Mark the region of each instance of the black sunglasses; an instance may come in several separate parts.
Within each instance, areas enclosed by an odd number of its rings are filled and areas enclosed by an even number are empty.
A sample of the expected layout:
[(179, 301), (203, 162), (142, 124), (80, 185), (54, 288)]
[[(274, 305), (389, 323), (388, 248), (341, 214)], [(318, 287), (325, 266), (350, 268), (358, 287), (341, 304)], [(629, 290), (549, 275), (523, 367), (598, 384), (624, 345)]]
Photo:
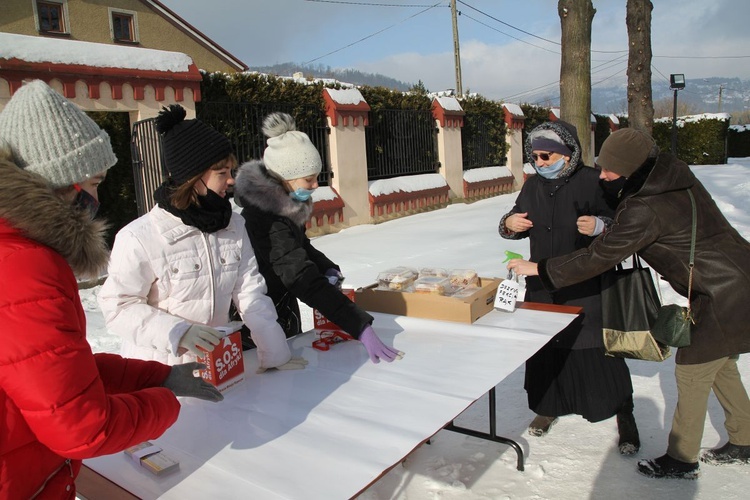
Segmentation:
[(555, 154), (551, 152), (547, 153), (538, 153), (540, 154), (535, 153), (531, 153), (531, 156), (534, 161), (538, 160), (536, 159), (540, 159), (543, 161), (549, 161), (552, 154)]

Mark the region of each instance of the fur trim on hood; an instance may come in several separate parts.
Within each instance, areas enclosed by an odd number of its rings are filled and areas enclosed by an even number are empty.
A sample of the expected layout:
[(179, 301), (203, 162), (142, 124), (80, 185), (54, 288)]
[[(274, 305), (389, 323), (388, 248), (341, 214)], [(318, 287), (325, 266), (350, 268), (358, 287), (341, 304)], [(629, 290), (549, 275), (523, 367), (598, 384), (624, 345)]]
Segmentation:
[(584, 165), (581, 156), (581, 147), (575, 127), (563, 121), (549, 121), (541, 124), (534, 128), (527, 136), (524, 146), (525, 161), (529, 163), (533, 166), (535, 163), (531, 156), (532, 148), (532, 138), (535, 134), (539, 134), (543, 135), (553, 133), (559, 137), (562, 141), (572, 152), (569, 164), (560, 173), (556, 178), (563, 178), (568, 177), (580, 167)]
[(298, 225), (305, 225), (312, 215), (313, 201), (301, 202), (293, 200), (284, 186), (283, 181), (279, 175), (267, 169), (263, 162), (258, 160), (252, 160), (240, 166), (236, 177), (234, 189), (234, 199), (238, 206), (245, 208), (253, 208), (276, 215), (288, 218)]
[(3, 180), (3, 189), (0, 195), (0, 217), (30, 239), (52, 248), (66, 260), (78, 278), (87, 279), (98, 278), (107, 267), (109, 252), (105, 239), (105, 234), (108, 227), (104, 221), (92, 219), (89, 213), (66, 202), (58, 196), (44, 178), (34, 173), (22, 169), (13, 162), (9, 149), (0, 148), (0, 176)]

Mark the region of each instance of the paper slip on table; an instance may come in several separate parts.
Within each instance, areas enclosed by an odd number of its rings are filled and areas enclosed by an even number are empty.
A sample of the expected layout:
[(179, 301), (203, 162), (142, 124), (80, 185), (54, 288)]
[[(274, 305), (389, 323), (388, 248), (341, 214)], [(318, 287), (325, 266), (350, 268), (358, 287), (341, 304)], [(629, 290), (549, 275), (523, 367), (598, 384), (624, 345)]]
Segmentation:
[[(90, 499), (117, 497), (89, 489), (91, 479), (105, 479), (139, 498), (166, 498), (341, 499), (355, 497), (401, 461), (509, 375), (576, 316), (569, 314), (518, 309), (514, 314), (493, 311), (472, 325), (374, 313), (376, 329), (381, 340), (406, 353), (404, 359), (391, 363), (372, 364), (360, 342), (343, 342), (324, 352), (313, 349), (314, 331), (290, 339), (293, 355), (305, 357), (310, 363), (305, 370), (256, 373), (257, 361), (254, 350), (245, 352), (246, 380), (226, 392), (224, 401), (217, 403), (181, 398), (182, 408), (177, 422), (162, 436), (151, 441), (180, 463), (179, 470), (164, 476), (154, 476), (121, 453), (84, 461), (89, 470), (79, 476), (79, 493)], [(493, 419), (488, 437), (495, 440)]]

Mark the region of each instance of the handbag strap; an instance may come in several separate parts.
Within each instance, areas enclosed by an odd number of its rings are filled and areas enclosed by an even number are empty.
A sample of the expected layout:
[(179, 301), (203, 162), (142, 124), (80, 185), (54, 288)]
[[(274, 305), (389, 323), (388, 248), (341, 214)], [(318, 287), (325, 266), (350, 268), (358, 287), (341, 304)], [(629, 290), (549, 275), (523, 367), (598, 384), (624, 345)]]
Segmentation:
[[(690, 299), (692, 288), (695, 247), (697, 231), (697, 209), (694, 196), (688, 188), (687, 192), (690, 197), (692, 208), (692, 224), (691, 245), (689, 261), (689, 269), (688, 292), (687, 296), (688, 300), (686, 316), (693, 324), (695, 323), (691, 313), (691, 303)], [(661, 291), (661, 286), (658, 286), (659, 302), (663, 302)]]

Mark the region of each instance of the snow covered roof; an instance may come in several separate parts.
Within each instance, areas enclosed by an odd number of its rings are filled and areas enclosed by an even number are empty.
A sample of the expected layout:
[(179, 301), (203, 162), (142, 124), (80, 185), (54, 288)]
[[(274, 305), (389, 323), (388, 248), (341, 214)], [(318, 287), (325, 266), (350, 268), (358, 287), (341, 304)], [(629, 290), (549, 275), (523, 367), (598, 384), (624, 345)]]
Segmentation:
[[(0, 33), (0, 60), (16, 59), (30, 63), (49, 63), (86, 66), (102, 68), (113, 68), (156, 71), (188, 72), (193, 61), (189, 56), (183, 53), (99, 43), (13, 34), (9, 33)], [(0, 70), (4, 66), (0, 62)]]
[(502, 105), (508, 113), (509, 113), (515, 117), (524, 117), (524, 114), (520, 106), (516, 104), (510, 103), (503, 103)]
[(24, 80), (41, 79), (47, 82), (58, 78), (63, 84), (63, 94), (70, 99), (76, 98), (75, 83), (80, 80), (87, 84), (90, 99), (100, 99), (100, 83), (105, 82), (110, 84), (113, 99), (122, 99), (122, 86), (128, 83), (133, 89), (135, 99), (140, 100), (144, 98), (146, 84), (154, 87), (156, 101), (164, 100), (164, 89), (168, 86), (174, 88), (176, 101), (182, 101), (185, 87), (192, 91), (194, 101), (200, 101), (200, 85), (202, 77), (192, 58), (184, 53), (98, 43), (4, 33), (0, 33), (0, 78), (7, 80), (12, 94), (22, 86)]

